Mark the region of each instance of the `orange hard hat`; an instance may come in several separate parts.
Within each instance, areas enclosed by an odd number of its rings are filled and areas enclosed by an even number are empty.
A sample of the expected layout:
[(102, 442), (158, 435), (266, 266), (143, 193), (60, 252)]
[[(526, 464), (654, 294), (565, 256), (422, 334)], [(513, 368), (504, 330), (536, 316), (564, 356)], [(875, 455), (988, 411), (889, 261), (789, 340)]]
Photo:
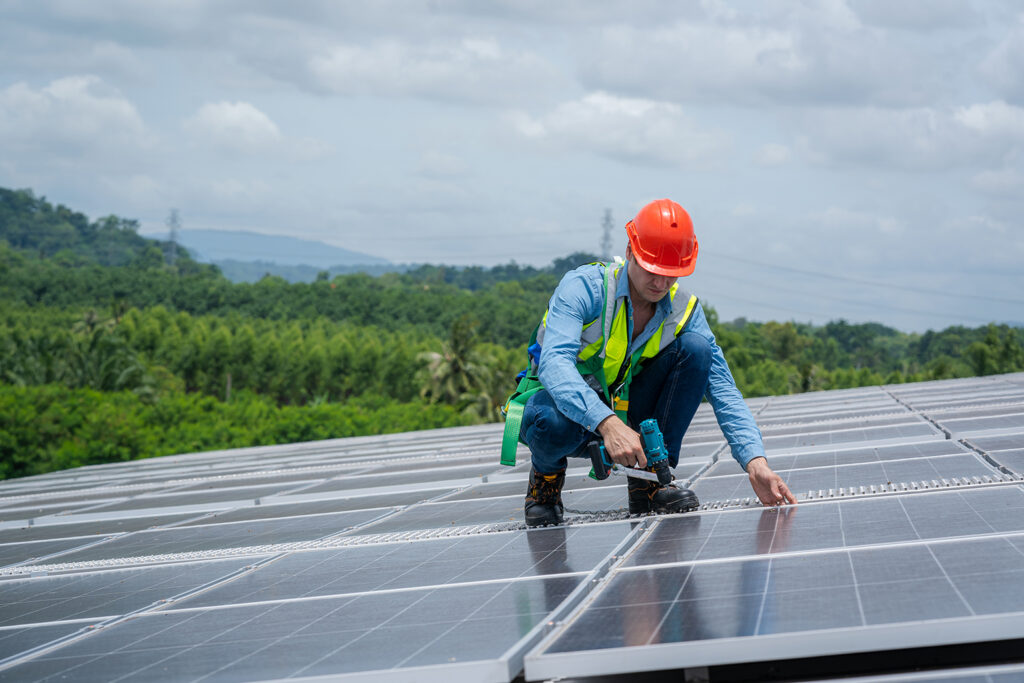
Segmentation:
[(643, 207), (633, 220), (625, 225), (632, 253), (639, 265), (649, 272), (674, 277), (690, 275), (694, 270), (699, 247), (689, 214), (677, 203), (668, 199), (661, 199), (652, 202)]

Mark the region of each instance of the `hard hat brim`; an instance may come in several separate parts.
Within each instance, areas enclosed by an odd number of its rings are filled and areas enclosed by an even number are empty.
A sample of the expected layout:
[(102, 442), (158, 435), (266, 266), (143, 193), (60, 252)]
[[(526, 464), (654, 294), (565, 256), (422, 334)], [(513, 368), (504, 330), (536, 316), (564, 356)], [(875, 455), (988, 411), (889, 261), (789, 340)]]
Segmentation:
[(699, 249), (699, 245), (696, 239), (694, 239), (693, 251), (689, 258), (683, 263), (678, 266), (672, 267), (656, 263), (644, 257), (644, 255), (637, 246), (632, 244), (633, 239), (630, 235), (631, 249), (633, 256), (639, 265), (646, 271), (659, 275), (673, 277), (682, 277), (691, 275), (694, 272)]

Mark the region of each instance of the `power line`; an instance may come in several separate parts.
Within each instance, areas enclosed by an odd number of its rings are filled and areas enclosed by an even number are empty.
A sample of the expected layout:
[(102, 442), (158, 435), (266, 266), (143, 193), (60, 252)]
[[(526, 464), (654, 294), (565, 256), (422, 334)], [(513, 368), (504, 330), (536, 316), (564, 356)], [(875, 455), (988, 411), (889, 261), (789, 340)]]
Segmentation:
[[(821, 300), (868, 308), (875, 311), (906, 313), (924, 316), (934, 316), (957, 320), (971, 320), (990, 323), (992, 319), (986, 319), (960, 313), (954, 314), (947, 312), (932, 311), (918, 308), (911, 309), (894, 306), (874, 300), (868, 302), (826, 295), (818, 291), (810, 292), (804, 289), (783, 286), (770, 281), (760, 280), (755, 281), (730, 274), (717, 273), (718, 277), (726, 278), (730, 282), (748, 283), (761, 289), (767, 288), (779, 291), (800, 294)], [(770, 307), (819, 317), (834, 318), (834, 313), (829, 315), (813, 314), (803, 311), (796, 311), (775, 305), (759, 304)], [(756, 303), (749, 300), (731, 296), (734, 300), (749, 303)], [(711, 274), (715, 275), (717, 271), (711, 270)]]
[[(833, 320), (838, 317), (833, 313), (827, 314), (805, 311), (791, 308), (772, 303), (724, 294), (716, 291), (712, 296), (707, 298), (712, 300), (723, 299), (739, 303), (758, 306), (816, 318)], [(887, 307), (877, 307), (881, 309), (896, 312), (909, 313), (926, 317), (940, 317), (958, 321), (972, 321), (982, 323), (995, 322), (990, 318), (983, 318), (967, 315), (955, 315), (947, 313), (935, 313), (927, 311), (910, 310)]]
[(958, 293), (954, 291), (935, 290), (855, 278), (767, 263), (741, 257), (716, 253), (712, 253), (702, 257), (720, 258), (739, 262), (747, 264), (826, 279), (889, 289), (936, 295), (1019, 305), (1024, 305), (1024, 300)]

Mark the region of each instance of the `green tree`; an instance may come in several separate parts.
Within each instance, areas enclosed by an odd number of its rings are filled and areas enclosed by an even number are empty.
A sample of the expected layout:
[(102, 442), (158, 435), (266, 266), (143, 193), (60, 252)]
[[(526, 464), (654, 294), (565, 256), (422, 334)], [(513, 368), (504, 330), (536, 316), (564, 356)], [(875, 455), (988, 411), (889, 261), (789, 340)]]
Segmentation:
[(477, 321), (467, 316), (462, 316), (453, 323), (448, 341), (443, 343), (441, 351), (427, 351), (420, 354), (420, 358), (425, 364), (421, 379), (421, 396), (432, 403), (444, 403), (463, 407), (485, 388), (491, 379), (488, 364), (488, 358), (477, 349)]

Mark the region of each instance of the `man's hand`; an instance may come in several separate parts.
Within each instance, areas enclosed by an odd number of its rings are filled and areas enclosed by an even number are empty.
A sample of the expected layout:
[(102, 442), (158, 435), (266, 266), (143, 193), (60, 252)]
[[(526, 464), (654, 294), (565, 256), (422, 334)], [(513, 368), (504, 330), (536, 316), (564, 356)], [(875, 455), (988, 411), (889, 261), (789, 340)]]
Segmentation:
[(598, 433), (602, 436), (606, 453), (613, 462), (626, 466), (632, 466), (645, 467), (647, 462), (639, 434), (628, 426), (619, 418), (615, 415), (611, 415), (600, 423), (597, 428)]
[(750, 461), (747, 465), (747, 471), (752, 488), (763, 505), (781, 505), (785, 503), (797, 504), (797, 499), (790, 491), (782, 479), (768, 465), (766, 458), (759, 457)]

